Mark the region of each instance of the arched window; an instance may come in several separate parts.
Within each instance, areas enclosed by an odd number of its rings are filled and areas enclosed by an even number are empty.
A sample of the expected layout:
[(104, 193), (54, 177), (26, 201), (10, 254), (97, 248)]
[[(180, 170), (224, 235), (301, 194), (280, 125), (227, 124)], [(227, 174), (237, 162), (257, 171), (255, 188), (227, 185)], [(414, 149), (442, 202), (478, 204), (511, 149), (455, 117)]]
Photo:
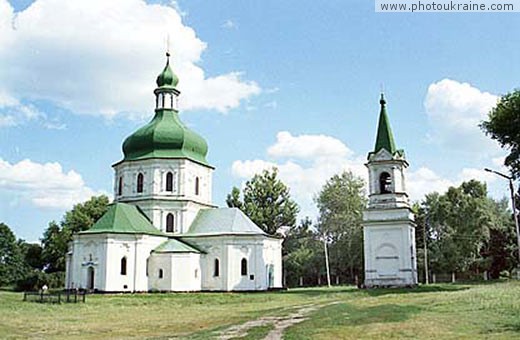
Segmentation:
[(121, 275), (127, 275), (127, 261), (126, 257), (123, 257), (121, 260), (121, 272), (120, 270)]
[(200, 180), (199, 177), (196, 177), (195, 180), (195, 195), (199, 195), (199, 186), (200, 182), (199, 184)]
[(380, 192), (381, 194), (390, 193), (392, 192), (392, 180), (390, 174), (386, 173), (388, 172), (384, 172), (382, 173), (381, 173), (379, 178)]
[(169, 213), (166, 218), (166, 232), (174, 232), (174, 218), (173, 214)]
[(143, 192), (144, 176), (142, 173), (139, 173), (137, 177), (137, 191), (138, 193), (142, 193)]
[(168, 172), (166, 176), (166, 191), (171, 192), (173, 191), (173, 174), (170, 172)]
[(217, 277), (219, 276), (219, 261), (220, 260), (216, 259), (214, 261), (214, 275), (212, 276)]
[(162, 279), (163, 277), (163, 270), (161, 269), (159, 269), (158, 276), (159, 279)]
[(242, 276), (246, 276), (248, 272), (247, 265), (247, 261), (244, 257), (241, 261), (241, 274)]
[(123, 183), (123, 177), (121, 176), (119, 177), (118, 186), (118, 194), (119, 196), (122, 195)]

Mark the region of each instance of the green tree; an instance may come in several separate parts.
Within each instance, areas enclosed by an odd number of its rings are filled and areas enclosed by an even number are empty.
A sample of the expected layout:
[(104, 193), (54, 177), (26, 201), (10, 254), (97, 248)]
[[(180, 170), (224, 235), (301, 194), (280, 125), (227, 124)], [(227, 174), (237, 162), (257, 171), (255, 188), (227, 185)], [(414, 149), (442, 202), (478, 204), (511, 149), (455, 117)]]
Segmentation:
[(0, 223), (0, 286), (12, 284), (22, 276), (25, 270), (25, 266), (23, 262), (23, 258), (18, 244), (15, 235), (7, 225), (3, 223)]
[(227, 195), (226, 202), (227, 206), (231, 208), (234, 207), (238, 208), (242, 210), (243, 208), (243, 204), (240, 199), (240, 189), (236, 187), (233, 187), (231, 193)]
[(42, 258), (42, 248), (40, 244), (34, 243), (28, 243), (20, 239), (18, 242), (25, 264), (29, 267), (35, 269), (41, 270), (44, 266), (44, 262)]
[(362, 273), (363, 263), (363, 236), (362, 215), (367, 203), (364, 186), (364, 182), (361, 178), (354, 176), (350, 171), (346, 171), (329, 179), (323, 187), (315, 199), (319, 212), (317, 228), (318, 233), (324, 237), (330, 245), (329, 252), (331, 273), (348, 277), (353, 281), (356, 274)]
[(284, 253), (283, 258), (286, 284), (292, 287), (300, 285), (300, 278), (304, 285), (312, 284), (316, 283), (317, 277), (323, 274), (323, 270), (325, 261), (324, 257), (323, 244), (319, 239), (319, 235), (312, 229), (312, 221), (307, 217), (298, 224), (290, 229), (284, 241)]
[(438, 272), (462, 272), (471, 271), (478, 273), (485, 270), (492, 271), (494, 266), (501, 269), (508, 265), (508, 261), (501, 263), (504, 252), (509, 252), (508, 247), (512, 247), (513, 240), (505, 241), (511, 237), (512, 220), (508, 213), (505, 202), (496, 202), (487, 196), (486, 184), (473, 180), (463, 183), (458, 187), (450, 187), (446, 193), (442, 195), (435, 193), (427, 194), (422, 203), (422, 214), (428, 226), (428, 247), (431, 269)]
[(48, 227), (45, 231), (41, 240), (43, 248), (42, 251), (42, 259), (44, 260), (46, 273), (65, 271), (65, 257), (68, 250), (68, 244), (72, 239), (72, 235), (77, 232), (89, 229), (107, 210), (109, 200), (107, 196), (101, 195), (102, 196), (93, 197), (89, 200), (75, 205), (72, 210), (66, 212), (60, 225), (54, 221), (50, 222)]
[(269, 170), (265, 170), (260, 174), (256, 174), (251, 180), (247, 181), (243, 193), (243, 201), (240, 201), (240, 190), (234, 186), (226, 201), (229, 207), (238, 207), (256, 224), (267, 233), (273, 235), (282, 226), (294, 226), (296, 223), (296, 217), (299, 209), (295, 201), (292, 200), (289, 189), (277, 176), (278, 172), (276, 168)]
[(516, 90), (501, 97), (496, 106), (489, 112), (487, 120), (479, 124), (482, 130), (493, 139), (498, 141), (502, 147), (509, 150), (509, 154), (505, 159), (504, 163), (511, 171), (516, 178), (520, 178), (520, 90)]

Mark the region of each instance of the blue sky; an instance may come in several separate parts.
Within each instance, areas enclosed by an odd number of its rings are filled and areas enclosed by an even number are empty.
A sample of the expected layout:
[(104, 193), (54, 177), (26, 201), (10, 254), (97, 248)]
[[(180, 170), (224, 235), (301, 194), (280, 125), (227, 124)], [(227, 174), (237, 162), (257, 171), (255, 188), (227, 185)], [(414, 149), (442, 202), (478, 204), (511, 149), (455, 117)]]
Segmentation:
[(518, 87), (520, 50), (516, 37), (520, 24), (517, 13), (375, 13), (372, 1), (152, 1), (124, 0), (102, 1), (0, 1), (0, 220), (8, 224), (20, 238), (37, 241), (50, 220), (60, 220), (64, 211), (93, 194), (112, 193), (112, 164), (120, 160), (122, 140), (152, 117), (154, 80), (164, 65), (165, 38), (170, 35), (174, 67), (180, 78), (182, 120), (209, 141), (209, 161), (215, 166), (213, 200), (222, 206), (227, 193), (264, 168), (276, 165), (302, 210), (302, 215), (316, 216), (312, 198), (328, 177), (347, 168), (366, 178), (364, 160), (373, 146), (379, 108), (378, 100), (382, 83), (388, 102), (388, 109), (397, 144), (406, 151), (409, 162), (408, 189), (413, 199), (420, 199), (426, 192), (443, 190), (473, 177), (487, 182), (494, 197), (507, 196), (507, 183), (480, 170), (486, 166), (505, 171), (501, 166), (504, 153), (476, 127), (496, 101), (497, 96)]

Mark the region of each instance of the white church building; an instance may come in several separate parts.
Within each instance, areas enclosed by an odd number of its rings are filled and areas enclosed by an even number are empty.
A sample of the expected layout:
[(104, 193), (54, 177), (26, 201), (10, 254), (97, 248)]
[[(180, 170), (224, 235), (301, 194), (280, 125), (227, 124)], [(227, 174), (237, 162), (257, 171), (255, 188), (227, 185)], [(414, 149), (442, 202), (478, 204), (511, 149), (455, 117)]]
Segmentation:
[(408, 166), (403, 150), (396, 148), (386, 109), (386, 102), (382, 94), (380, 101), (381, 106), (375, 147), (373, 151), (368, 154), (368, 161), (366, 165), (369, 173), (369, 204), (363, 215), (364, 235), (365, 287), (402, 287), (418, 285), (417, 275), (414, 215), (410, 208), (406, 187), (405, 171)]
[(66, 268), (66, 289), (80, 288), (106, 292), (176, 291), (242, 291), (263, 290), (282, 287), (282, 267), (281, 238), (266, 234), (237, 208), (218, 208), (212, 204), (212, 173), (214, 169), (206, 160), (208, 146), (203, 138), (189, 129), (180, 121), (177, 104), (180, 93), (177, 88), (178, 78), (171, 70), (167, 53), (167, 64), (157, 79), (155, 114), (152, 120), (128, 137), (123, 144), (124, 159), (114, 165), (114, 201), (103, 216), (88, 230), (74, 234), (67, 257)]

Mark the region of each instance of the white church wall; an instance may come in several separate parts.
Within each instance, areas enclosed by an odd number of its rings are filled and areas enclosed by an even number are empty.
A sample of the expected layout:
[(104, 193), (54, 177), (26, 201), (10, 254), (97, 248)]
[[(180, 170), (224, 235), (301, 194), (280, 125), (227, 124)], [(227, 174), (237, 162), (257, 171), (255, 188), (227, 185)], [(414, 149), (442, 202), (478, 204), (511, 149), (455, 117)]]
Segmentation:
[[(145, 235), (119, 234), (94, 234), (92, 235), (78, 235), (73, 243), (73, 253), (71, 263), (72, 273), (71, 271), (70, 288), (89, 288), (88, 281), (88, 267), (94, 268), (94, 289), (102, 291), (148, 291), (148, 285), (146, 274), (146, 260), (151, 250), (164, 242), (167, 238)], [(121, 261), (124, 256), (126, 260), (126, 275), (121, 275)], [(90, 255), (92, 255), (92, 261), (90, 261)]]
[[(153, 253), (150, 257), (149, 261), (148, 286), (150, 291), (201, 291), (201, 285), (200, 255), (192, 253)], [(159, 276), (162, 269), (162, 278)]]
[(159, 254), (152, 254), (149, 258), (148, 277), (148, 290), (155, 291), (170, 291), (172, 288), (172, 260), (170, 254), (163, 253)]
[[(269, 288), (269, 273), (271, 269), (272, 277), (271, 287), (282, 287), (282, 277), (281, 240), (258, 235), (243, 235), (239, 236), (223, 235), (210, 237), (184, 237), (186, 241), (195, 245), (207, 253), (201, 256), (201, 284), (202, 290), (221, 290), (225, 291), (242, 290), (264, 290)], [(247, 275), (242, 275), (241, 269), (242, 259), (247, 259)], [(219, 260), (220, 268), (218, 277), (214, 276), (215, 259)]]
[[(282, 245), (283, 239), (279, 239), (269, 238), (264, 241), (263, 253), (264, 257), (265, 269), (265, 275), (267, 288), (280, 288), (283, 286), (282, 279), (283, 275), (282, 258)], [(270, 271), (272, 276), (270, 279)]]
[[(71, 244), (71, 249), (72, 253), (71, 260), (71, 265), (70, 282), (68, 288), (93, 289), (103, 290), (105, 285), (106, 277), (106, 237), (99, 235), (76, 235)], [(89, 273), (89, 267), (93, 272), (94, 278), (93, 287), (90, 286)]]

